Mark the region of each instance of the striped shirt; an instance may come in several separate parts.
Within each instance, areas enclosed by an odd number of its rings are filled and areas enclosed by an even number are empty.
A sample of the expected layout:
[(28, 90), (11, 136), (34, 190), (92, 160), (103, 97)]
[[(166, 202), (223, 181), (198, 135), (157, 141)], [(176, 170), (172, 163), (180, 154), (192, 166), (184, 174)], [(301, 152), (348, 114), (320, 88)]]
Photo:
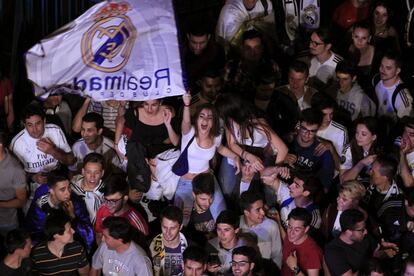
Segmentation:
[(31, 256), (33, 264), (33, 272), (38, 273), (38, 275), (54, 275), (65, 276), (78, 275), (78, 270), (88, 265), (88, 261), (86, 256), (86, 252), (82, 245), (79, 242), (75, 241), (70, 243), (65, 246), (61, 257), (60, 258), (56, 256), (51, 253), (47, 246), (47, 242), (40, 243), (32, 249)]
[(77, 175), (72, 178), (71, 183), (72, 191), (84, 200), (92, 224), (95, 224), (96, 214), (103, 201), (103, 193), (104, 183), (101, 179), (98, 184), (93, 191), (85, 191), (82, 187), (82, 183), (84, 179), (83, 175)]

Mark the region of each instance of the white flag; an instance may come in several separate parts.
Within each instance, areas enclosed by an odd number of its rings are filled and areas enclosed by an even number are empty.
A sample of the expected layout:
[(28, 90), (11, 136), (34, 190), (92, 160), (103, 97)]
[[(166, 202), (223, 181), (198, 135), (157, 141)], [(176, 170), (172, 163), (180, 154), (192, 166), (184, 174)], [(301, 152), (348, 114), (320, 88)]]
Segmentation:
[(78, 18), (60, 29), (31, 48), (26, 54), (26, 65), (29, 79), (34, 83), (36, 96), (44, 96), (55, 90), (62, 91), (62, 87), (68, 87), (92, 98), (97, 101), (112, 99), (140, 101), (184, 94), (184, 89), (175, 18), (172, 0), (113, 0), (103, 2), (94, 6)]

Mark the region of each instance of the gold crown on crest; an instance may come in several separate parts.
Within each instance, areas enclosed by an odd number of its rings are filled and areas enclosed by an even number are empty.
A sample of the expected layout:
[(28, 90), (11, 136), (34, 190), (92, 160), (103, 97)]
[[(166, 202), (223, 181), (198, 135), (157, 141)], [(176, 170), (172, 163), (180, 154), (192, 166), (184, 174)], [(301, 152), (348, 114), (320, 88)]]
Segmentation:
[(126, 2), (121, 2), (119, 3), (110, 3), (101, 8), (94, 16), (94, 19), (97, 20), (104, 18), (117, 16), (122, 15), (127, 13), (129, 9), (129, 4)]

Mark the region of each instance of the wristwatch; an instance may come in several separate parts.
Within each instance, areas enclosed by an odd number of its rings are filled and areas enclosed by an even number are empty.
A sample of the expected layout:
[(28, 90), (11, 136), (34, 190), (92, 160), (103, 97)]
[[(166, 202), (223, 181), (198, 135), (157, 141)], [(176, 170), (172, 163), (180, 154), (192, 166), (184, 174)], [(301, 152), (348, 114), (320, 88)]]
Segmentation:
[(299, 274), (300, 270), (301, 269), (297, 266), (295, 266), (294, 268), (293, 266), (292, 272), (293, 272), (295, 276)]

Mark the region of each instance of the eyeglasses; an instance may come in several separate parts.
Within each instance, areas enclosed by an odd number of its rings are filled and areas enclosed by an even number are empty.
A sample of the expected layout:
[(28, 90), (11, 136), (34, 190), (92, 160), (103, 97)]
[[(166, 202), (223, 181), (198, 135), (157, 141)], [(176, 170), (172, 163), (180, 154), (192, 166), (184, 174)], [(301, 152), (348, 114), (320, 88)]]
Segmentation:
[(314, 47), (320, 46), (326, 44), (323, 42), (319, 42), (312, 40), (311, 39), (309, 43)]
[(105, 204), (110, 205), (115, 205), (124, 198), (122, 198), (122, 197), (118, 199), (107, 200), (109, 199), (104, 198), (103, 201)]
[(235, 261), (231, 261), (230, 263), (232, 267), (244, 267), (249, 264), (251, 263), (247, 261), (238, 261), (240, 262)]
[(317, 129), (309, 129), (301, 125), (300, 126), (300, 130), (305, 134), (314, 134), (319, 130)]

